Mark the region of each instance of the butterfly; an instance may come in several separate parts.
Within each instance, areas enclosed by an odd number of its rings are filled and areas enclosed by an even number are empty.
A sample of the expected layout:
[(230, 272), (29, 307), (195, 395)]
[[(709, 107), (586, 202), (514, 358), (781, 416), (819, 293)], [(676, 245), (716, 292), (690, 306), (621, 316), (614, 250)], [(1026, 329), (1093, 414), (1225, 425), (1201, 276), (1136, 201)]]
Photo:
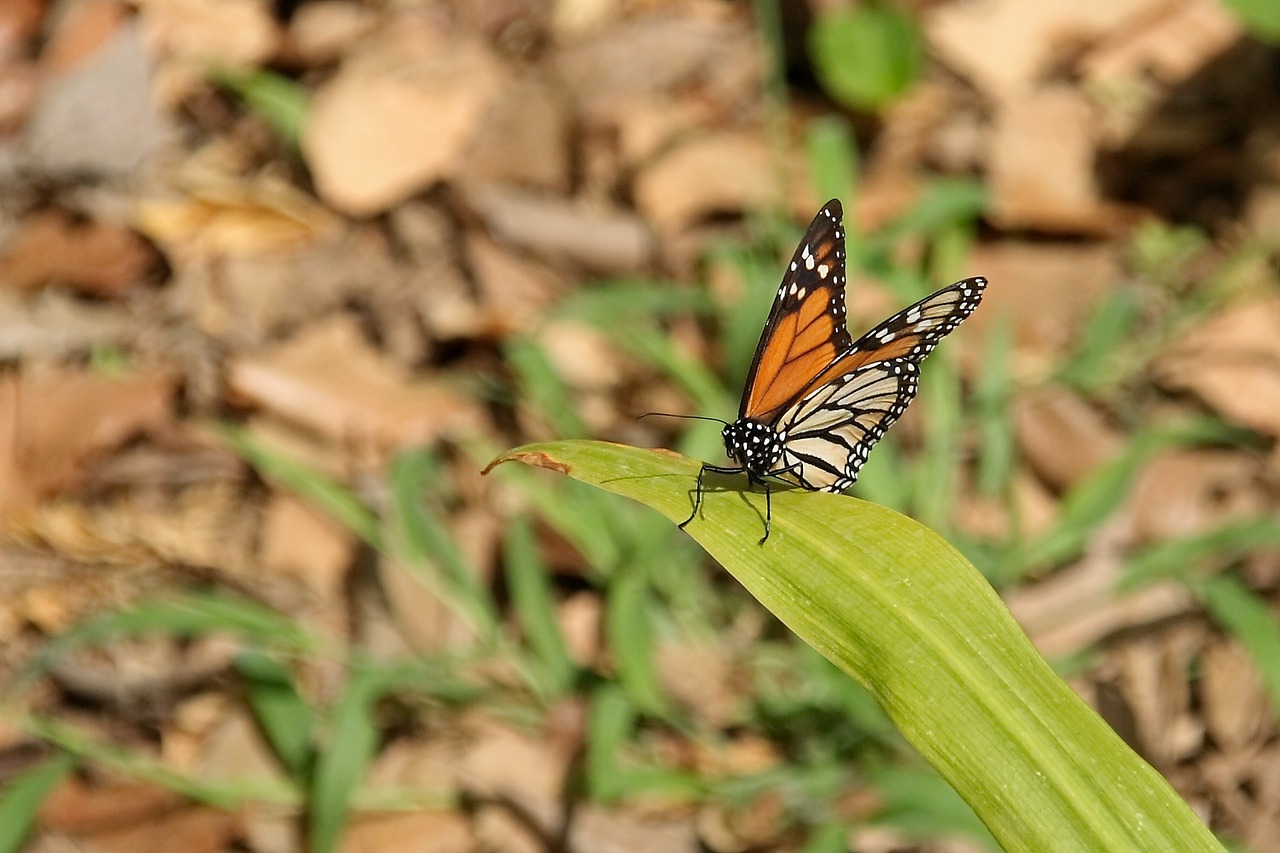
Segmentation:
[(747, 474), (749, 482), (764, 485), (766, 498), (764, 545), (771, 528), (770, 478), (776, 478), (813, 491), (842, 492), (854, 483), (872, 447), (905, 410), (918, 391), (921, 361), (977, 307), (988, 281), (982, 276), (959, 280), (890, 317), (854, 341), (847, 330), (845, 301), (846, 263), (841, 203), (834, 199), (822, 207), (809, 226), (782, 279), (751, 364), (736, 421), (725, 424), (722, 435), (727, 455), (736, 466), (701, 465), (692, 515), (678, 526), (682, 529), (697, 517), (702, 501), (705, 473)]

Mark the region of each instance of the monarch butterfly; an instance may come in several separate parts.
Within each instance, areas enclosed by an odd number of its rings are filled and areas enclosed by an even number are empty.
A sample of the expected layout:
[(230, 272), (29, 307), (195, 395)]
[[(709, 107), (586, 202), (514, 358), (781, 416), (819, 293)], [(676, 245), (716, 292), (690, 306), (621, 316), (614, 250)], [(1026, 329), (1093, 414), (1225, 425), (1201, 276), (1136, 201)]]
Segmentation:
[(736, 422), (726, 422), (722, 434), (727, 455), (737, 466), (701, 465), (692, 515), (678, 526), (682, 529), (696, 518), (702, 502), (704, 474), (747, 474), (749, 482), (763, 484), (766, 496), (765, 543), (771, 530), (771, 505), (768, 476), (814, 491), (841, 492), (854, 484), (871, 448), (904, 411), (917, 392), (921, 361), (978, 306), (988, 281), (980, 276), (957, 281), (895, 314), (853, 342), (847, 330), (845, 300), (846, 269), (841, 204), (833, 198), (814, 216), (783, 277), (751, 363)]

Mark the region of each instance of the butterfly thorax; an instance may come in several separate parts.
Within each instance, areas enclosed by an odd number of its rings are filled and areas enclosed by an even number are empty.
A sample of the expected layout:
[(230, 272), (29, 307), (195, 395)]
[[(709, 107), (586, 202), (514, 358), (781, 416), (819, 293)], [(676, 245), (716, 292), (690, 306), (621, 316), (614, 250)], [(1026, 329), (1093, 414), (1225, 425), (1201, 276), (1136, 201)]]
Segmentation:
[(771, 426), (746, 418), (742, 418), (727, 426), (721, 431), (728, 457), (742, 465), (751, 476), (759, 478), (777, 470), (777, 464), (783, 452), (783, 439)]

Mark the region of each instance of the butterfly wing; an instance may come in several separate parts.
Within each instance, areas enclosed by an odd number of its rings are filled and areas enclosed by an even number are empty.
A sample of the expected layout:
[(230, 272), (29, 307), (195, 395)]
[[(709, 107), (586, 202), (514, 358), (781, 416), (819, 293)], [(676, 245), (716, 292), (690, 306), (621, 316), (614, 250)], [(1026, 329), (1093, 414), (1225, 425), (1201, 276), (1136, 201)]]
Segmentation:
[(938, 291), (890, 317), (866, 333), (814, 377), (801, 393), (802, 398), (823, 385), (869, 364), (903, 357), (918, 364), (937, 346), (941, 339), (951, 332), (975, 310), (981, 299), (987, 283), (984, 277), (974, 277), (958, 281)]
[(857, 340), (846, 353), (815, 378), (805, 390), (802, 397), (779, 416), (776, 426), (785, 449), (780, 464), (792, 473), (787, 478), (810, 490), (842, 491), (854, 483), (872, 447), (904, 411), (917, 392), (921, 361), (977, 307), (987, 282), (981, 277), (958, 281), (890, 317)]
[(739, 417), (769, 424), (784, 407), (790, 404), (853, 343), (846, 327), (844, 290), (846, 275), (842, 207), (837, 199), (826, 203), (813, 219), (786, 270), (753, 358), (740, 407)]
[(839, 492), (853, 484), (872, 447), (903, 412), (918, 390), (919, 366), (908, 359), (894, 359), (873, 364), (835, 379), (818, 388), (782, 415), (777, 427), (785, 438), (780, 466), (789, 472), (781, 476), (807, 489)]

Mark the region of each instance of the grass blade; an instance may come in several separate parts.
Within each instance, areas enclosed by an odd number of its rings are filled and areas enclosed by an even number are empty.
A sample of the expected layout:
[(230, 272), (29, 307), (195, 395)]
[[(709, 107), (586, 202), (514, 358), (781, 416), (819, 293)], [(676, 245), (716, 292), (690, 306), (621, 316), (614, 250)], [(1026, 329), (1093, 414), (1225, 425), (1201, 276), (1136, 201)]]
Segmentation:
[(16, 853), (21, 850), (35, 822), (39, 808), (49, 794), (74, 768), (76, 761), (67, 753), (58, 753), (10, 780), (0, 794), (0, 853)]

